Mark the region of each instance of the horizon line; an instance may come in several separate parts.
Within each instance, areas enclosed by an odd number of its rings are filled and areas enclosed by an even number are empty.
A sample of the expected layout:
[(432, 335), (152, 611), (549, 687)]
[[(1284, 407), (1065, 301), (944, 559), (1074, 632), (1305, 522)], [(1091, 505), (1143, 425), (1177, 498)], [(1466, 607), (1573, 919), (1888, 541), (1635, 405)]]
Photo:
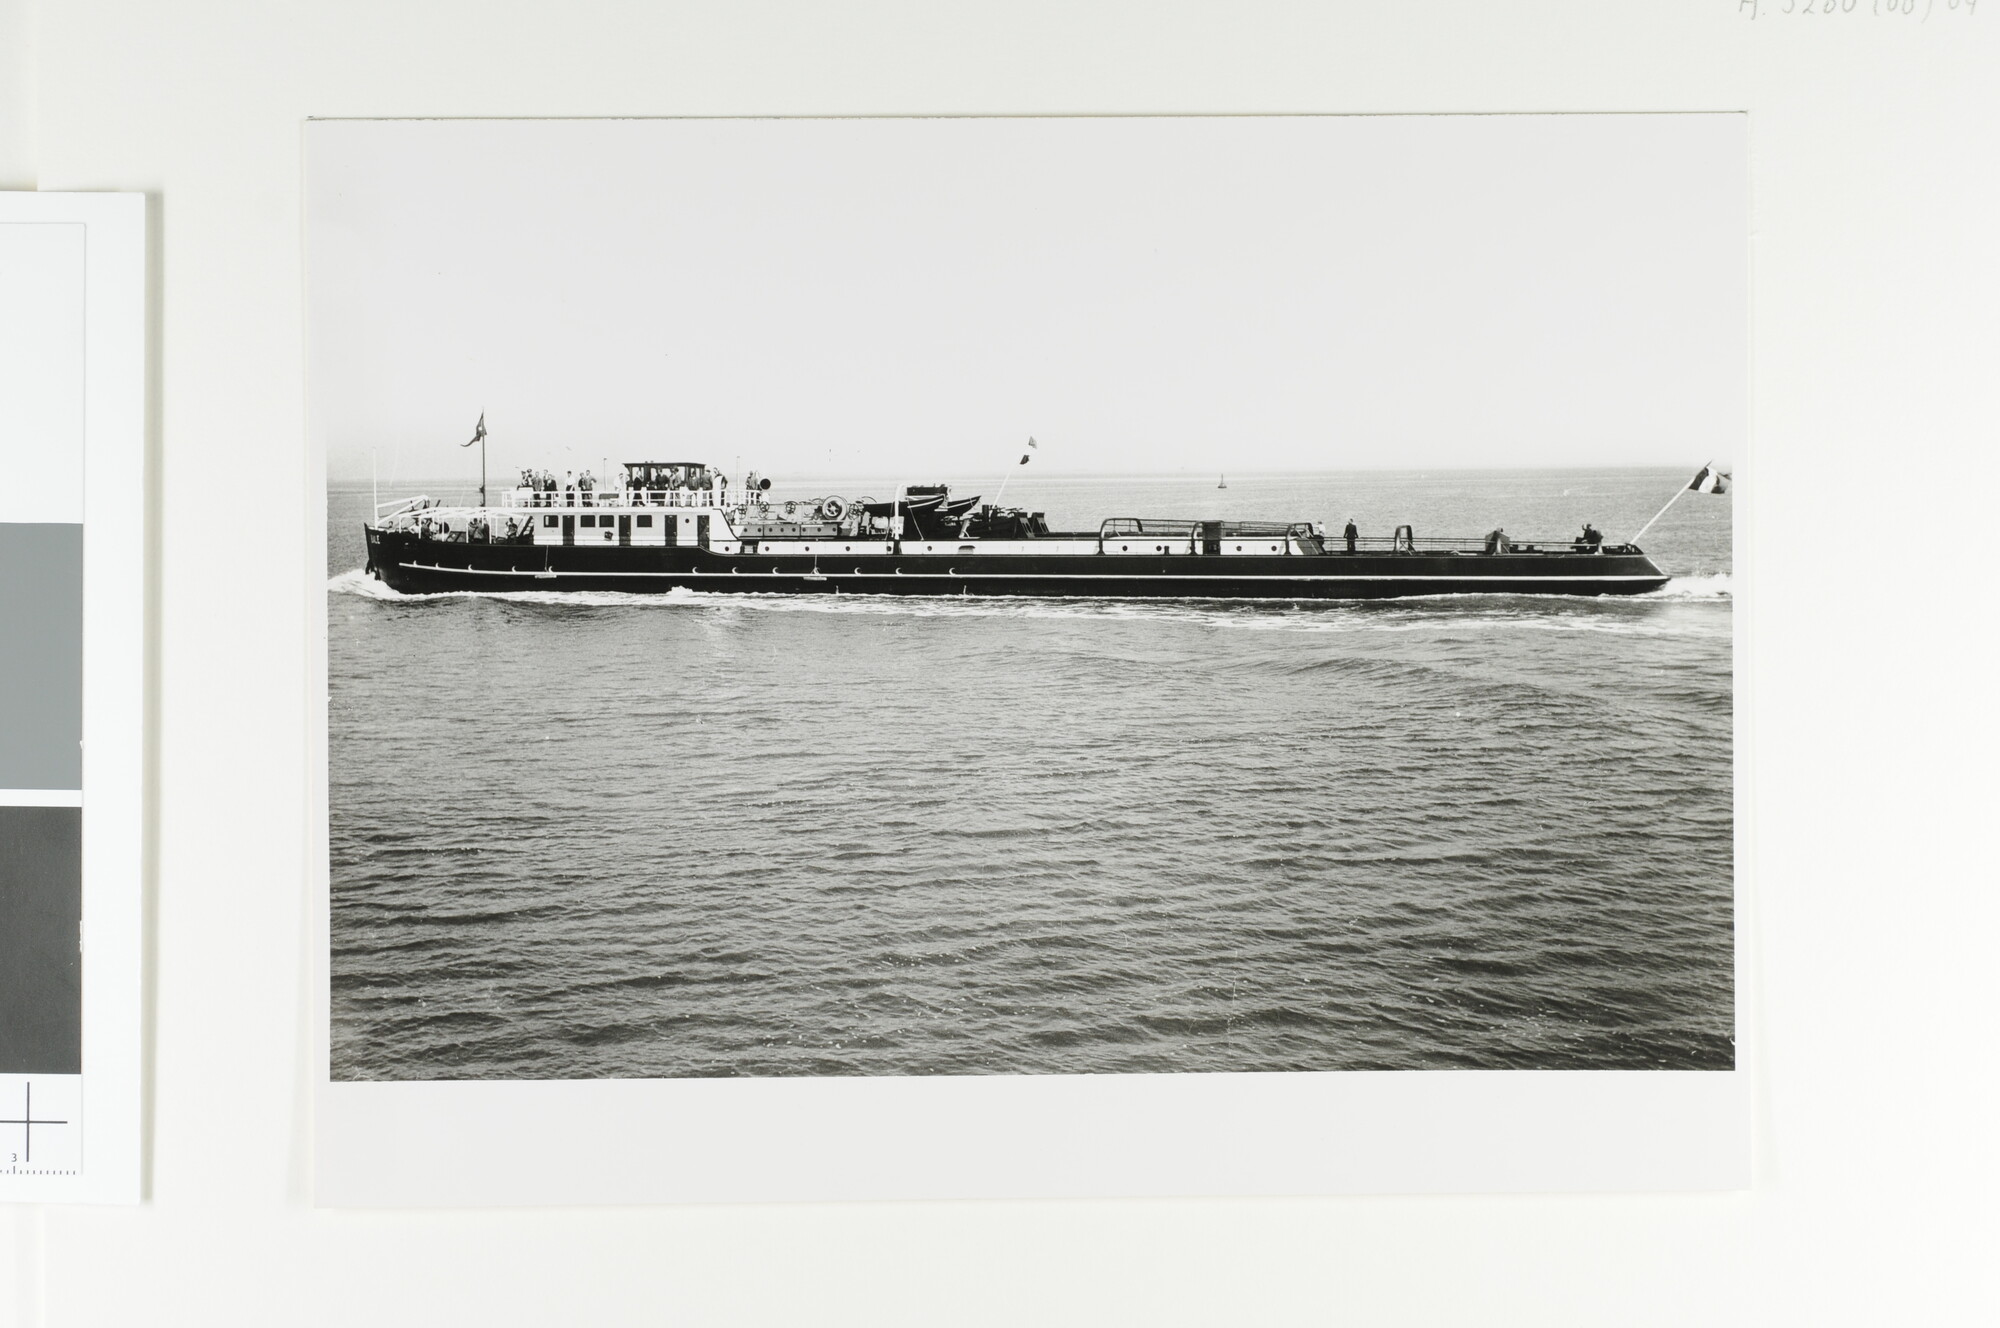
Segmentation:
[[(1652, 462), (1546, 463), (1519, 465), (1479, 465), (1447, 464), (1427, 465), (1266, 468), (1244, 468), (1234, 471), (1245, 479), (1305, 475), (1352, 474), (1521, 472), (1592, 470), (1699, 470), (1704, 461), (1656, 461)], [(1066, 479), (1200, 480), (1212, 473), (1227, 477), (1228, 469), (1214, 471), (1183, 469), (1168, 471), (1108, 470), (1064, 470), (1043, 468), (1036, 473), (1040, 477)], [(392, 481), (372, 475), (328, 472), (324, 475), (327, 483), (446, 481), (479, 488), (477, 478), (438, 474), (401, 476)], [(880, 480), (894, 472), (887, 469), (871, 470), (804, 470), (796, 473), (797, 479)], [(1018, 465), (996, 471), (904, 468), (914, 477), (907, 482), (924, 483), (924, 476), (982, 474), (1003, 474), (1013, 479), (1022, 467)], [(489, 475), (487, 487), (494, 489), (518, 487), (503, 475)], [(771, 474), (774, 483), (786, 482), (786, 477)]]

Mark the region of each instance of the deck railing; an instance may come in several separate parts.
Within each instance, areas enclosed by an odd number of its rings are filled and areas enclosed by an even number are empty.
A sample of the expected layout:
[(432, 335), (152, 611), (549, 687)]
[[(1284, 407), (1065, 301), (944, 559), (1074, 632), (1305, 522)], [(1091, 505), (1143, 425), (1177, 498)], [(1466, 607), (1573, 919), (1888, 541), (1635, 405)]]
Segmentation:
[[(1199, 552), (1204, 541), (1263, 540), (1283, 539), (1297, 542), (1309, 552), (1317, 545), (1329, 553), (1348, 553), (1348, 540), (1340, 531), (1317, 532), (1311, 523), (1189, 520), (1121, 517), (1106, 519), (1097, 532), (1059, 533), (1052, 537), (1165, 543), (1178, 551)], [(1355, 553), (1452, 554), (1587, 552), (1594, 547), (1608, 553), (1627, 551), (1627, 546), (1589, 545), (1579, 538), (1496, 539), (1492, 536), (1452, 537), (1416, 537), (1406, 525), (1390, 535), (1357, 535), (1352, 545)]]
[[(1528, 553), (1585, 552), (1594, 547), (1606, 552), (1623, 550), (1625, 546), (1616, 546), (1606, 543), (1591, 547), (1577, 537), (1516, 539), (1509, 536), (1499, 547), (1489, 550), (1489, 537), (1419, 537), (1399, 535), (1395, 536), (1358, 536), (1354, 543), (1356, 552), (1451, 553), (1479, 553), (1495, 552)], [(1345, 537), (1336, 531), (1330, 531), (1321, 539), (1328, 552), (1344, 552), (1348, 549)]]
[(515, 488), (495, 491), (483, 506), (473, 492), (449, 500), (424, 494), (375, 503), (373, 512), (378, 523), (401, 516), (445, 512), (464, 514), (485, 510), (512, 511), (534, 509), (582, 510), (651, 508), (656, 509), (718, 508), (730, 506), (727, 495), (721, 490), (582, 490), (550, 491)]
[(496, 506), (507, 508), (598, 508), (602, 507), (711, 508), (730, 505), (727, 490), (654, 489), (538, 490), (515, 488), (501, 492)]
[[(410, 523), (449, 522), (454, 532), (462, 531), (478, 517), (504, 530), (505, 518), (482, 518), (482, 513), (552, 509), (557, 510), (718, 508), (726, 505), (720, 490), (574, 490), (555, 492), (514, 488), (498, 493), (498, 503), (450, 502), (425, 495), (376, 504), (375, 515), (378, 526), (406, 519)], [(1218, 524), (1220, 540), (1285, 538), (1310, 552), (1317, 543), (1328, 555), (1348, 553), (1348, 542), (1338, 530), (1316, 535), (1308, 523), (1202, 522), (1180, 519), (1110, 518), (1097, 531), (1053, 532), (1037, 537), (1022, 537), (1023, 542), (1095, 541), (1102, 547), (1108, 540), (1159, 541), (1179, 553), (1199, 553)], [(1576, 537), (1507, 539), (1500, 548), (1491, 548), (1491, 537), (1416, 537), (1405, 527), (1393, 535), (1358, 535), (1352, 544), (1354, 553), (1440, 554), (1638, 552), (1637, 545), (1604, 543), (1592, 547)], [(774, 522), (744, 534), (750, 539), (772, 539)], [(830, 538), (821, 531), (813, 531), (798, 538)], [(857, 532), (856, 538), (868, 538), (875, 532)], [(971, 539), (962, 535), (939, 538)]]

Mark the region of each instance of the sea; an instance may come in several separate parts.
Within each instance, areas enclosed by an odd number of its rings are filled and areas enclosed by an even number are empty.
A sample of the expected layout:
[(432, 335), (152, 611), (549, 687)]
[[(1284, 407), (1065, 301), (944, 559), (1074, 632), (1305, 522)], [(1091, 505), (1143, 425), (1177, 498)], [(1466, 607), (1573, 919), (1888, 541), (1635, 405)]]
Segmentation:
[[(368, 482), (328, 489), (331, 1073), (344, 1080), (1480, 1069), (1728, 1069), (1734, 1062), (1731, 497), (1685, 492), (1642, 543), (1673, 580), (1662, 592), (1629, 598), (1466, 596), (1318, 603), (519, 593), (401, 596), (361, 574)], [(1686, 483), (1691, 470), (1567, 469), (1157, 477), (1009, 477), (1004, 501), (1045, 512), (1054, 528), (1094, 529), (1105, 516), (1356, 521), (1363, 532), (1571, 539), (1586, 520), (1623, 540)], [(892, 480), (780, 483), (773, 499), (892, 494)], [(469, 498), (463, 480), (398, 489)]]

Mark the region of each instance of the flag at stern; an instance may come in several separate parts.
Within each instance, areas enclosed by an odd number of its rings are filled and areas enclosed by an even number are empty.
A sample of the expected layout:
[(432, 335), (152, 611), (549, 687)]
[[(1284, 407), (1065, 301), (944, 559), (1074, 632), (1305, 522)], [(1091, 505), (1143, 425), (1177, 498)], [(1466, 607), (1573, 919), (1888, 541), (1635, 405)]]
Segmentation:
[(1727, 493), (1727, 484), (1731, 477), (1728, 473), (1718, 471), (1713, 465), (1704, 465), (1687, 487), (1692, 491), (1718, 494)]

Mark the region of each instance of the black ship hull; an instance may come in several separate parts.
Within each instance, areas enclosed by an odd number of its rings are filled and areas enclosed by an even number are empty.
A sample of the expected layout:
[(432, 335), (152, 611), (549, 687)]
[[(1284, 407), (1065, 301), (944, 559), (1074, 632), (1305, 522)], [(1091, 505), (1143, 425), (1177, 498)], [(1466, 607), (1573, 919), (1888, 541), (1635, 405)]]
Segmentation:
[(780, 553), (725, 554), (703, 548), (469, 543), (367, 528), (369, 570), (391, 588), (405, 594), (532, 591), (658, 593), (681, 589), (722, 593), (1017, 596), (1058, 598), (1363, 599), (1445, 594), (1630, 595), (1658, 590), (1670, 580), (1643, 553), (1555, 550), (1490, 554), (1374, 551), (1284, 555), (896, 554), (795, 555)]

